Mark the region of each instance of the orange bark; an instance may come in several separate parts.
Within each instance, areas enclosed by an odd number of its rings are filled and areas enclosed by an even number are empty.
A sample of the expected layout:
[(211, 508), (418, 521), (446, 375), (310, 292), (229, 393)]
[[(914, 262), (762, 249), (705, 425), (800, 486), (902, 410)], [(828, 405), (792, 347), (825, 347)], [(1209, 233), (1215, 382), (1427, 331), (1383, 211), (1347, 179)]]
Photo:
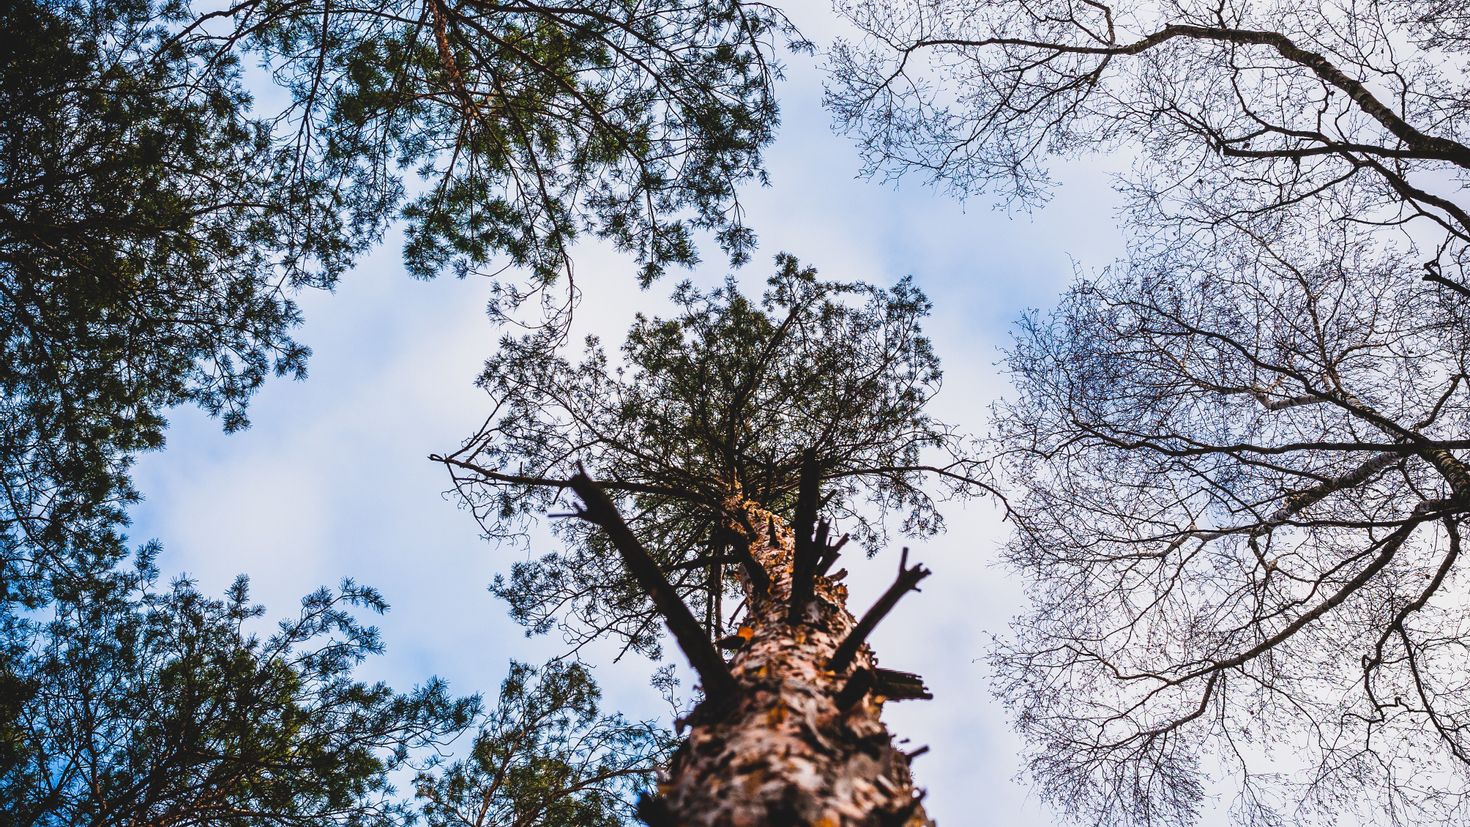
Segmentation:
[[(846, 606), (847, 588), (826, 575), (816, 577), (812, 597), (798, 623), (789, 622), (794, 536), (779, 518), (747, 504), (741, 506), (757, 536), (749, 538), (752, 553), (771, 578), (770, 592), (756, 595), (747, 581), (749, 639), (729, 664), (739, 690), (720, 710), (707, 703), (692, 716), (688, 738), (670, 763), (654, 822), (701, 827), (764, 827), (775, 825), (922, 827), (930, 824), (912, 782), (908, 756), (898, 749), (880, 718), (883, 699), (867, 692), (842, 710), (837, 697), (852, 675), (875, 666), (869, 646), (863, 645), (851, 664), (837, 674), (825, 668), (829, 658), (856, 623)], [(742, 537), (749, 531), (732, 526)]]

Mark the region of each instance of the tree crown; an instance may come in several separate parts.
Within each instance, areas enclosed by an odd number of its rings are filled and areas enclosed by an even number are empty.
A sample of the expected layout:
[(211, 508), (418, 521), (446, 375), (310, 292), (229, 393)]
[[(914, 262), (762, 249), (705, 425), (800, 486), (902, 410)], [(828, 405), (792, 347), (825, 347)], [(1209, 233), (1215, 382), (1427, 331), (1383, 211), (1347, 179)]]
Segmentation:
[[(484, 428), (446, 461), (460, 491), (492, 537), (506, 538), (524, 530), (528, 519), (553, 507), (579, 463), (628, 508), (629, 523), (661, 565), (677, 571), (678, 585), (710, 594), (725, 589), (723, 579), (711, 587), (705, 574), (727, 518), (732, 499), (790, 517), (796, 505), (803, 452), (812, 451), (824, 486), (824, 509), (872, 550), (888, 537), (887, 514), (901, 513), (900, 531), (926, 536), (943, 526), (933, 500), (919, 484), (924, 473), (939, 473), (961, 494), (970, 490), (975, 464), (963, 456), (961, 436), (922, 410), (941, 384), (938, 361), (918, 325), (930, 303), (907, 279), (890, 289), (819, 281), (814, 270), (783, 254), (762, 298), (752, 302), (731, 282), (707, 293), (683, 284), (672, 295), (678, 313), (667, 319), (639, 316), (622, 347), (624, 364), (614, 368), (598, 340), (592, 339), (580, 364), (547, 356), (537, 336), (505, 340), (480, 380), (497, 406)], [(570, 550), (519, 566), (495, 587), (521, 619), (542, 630), (551, 627), (555, 604), (565, 599), (591, 630), (614, 628), (639, 645), (652, 644), (645, 595), (631, 585), (597, 533), (570, 521), (558, 527)]]

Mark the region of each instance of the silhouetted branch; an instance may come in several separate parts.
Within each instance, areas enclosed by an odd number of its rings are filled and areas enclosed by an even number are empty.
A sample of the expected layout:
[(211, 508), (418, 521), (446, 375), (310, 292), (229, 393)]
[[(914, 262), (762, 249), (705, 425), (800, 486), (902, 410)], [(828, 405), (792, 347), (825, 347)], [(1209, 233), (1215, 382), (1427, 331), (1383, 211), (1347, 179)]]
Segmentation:
[(579, 472), (566, 482), (585, 504), (577, 516), (601, 527), (622, 556), (625, 564), (639, 585), (651, 598), (657, 610), (665, 620), (677, 643), (699, 675), (706, 697), (719, 702), (734, 696), (737, 686), (727, 665), (712, 644), (690, 610), (678, 596), (655, 562), (622, 519), (614, 504), (598, 484), (579, 467)]
[(751, 583), (753, 594), (763, 595), (769, 592), (770, 582), (769, 575), (751, 553), (749, 545), (749, 537), (754, 535), (754, 530), (744, 515), (738, 515), (740, 520), (745, 526), (747, 534), (743, 537), (732, 531), (728, 537), (730, 553), (742, 567)]
[(740, 562), (738, 555), (729, 554), (727, 555), (711, 555), (669, 566), (662, 570), (666, 573), (671, 573), (681, 571), (702, 569), (707, 566), (712, 567), (723, 564)]
[(908, 548), (904, 547), (902, 553), (898, 575), (895, 581), (857, 623), (833, 654), (828, 664), (828, 669), (840, 673), (850, 664), (858, 649), (881, 621), (894, 607), (902, 596), (911, 590), (917, 591), (917, 584), (932, 573), (920, 564), (907, 568)]
[(835, 543), (823, 550), (823, 555), (816, 569), (816, 574), (819, 576), (825, 575), (832, 565), (836, 562), (840, 555), (841, 548), (847, 543), (850, 538), (849, 534), (844, 533), (840, 539)]
[(814, 540), (813, 533), (819, 496), (820, 474), (815, 451), (809, 447), (803, 452), (797, 503), (793, 528), (795, 536), (788, 622), (794, 624), (800, 621), (813, 593), (813, 583), (818, 562), (818, 546)]
[[(539, 487), (561, 488), (567, 485), (567, 481), (562, 479), (498, 472), (461, 460), (436, 454), (429, 454), (429, 460), (477, 474), (487, 481), (492, 482)], [(668, 487), (620, 481), (605, 481), (598, 483), (602, 489), (631, 493), (653, 494), (685, 499), (690, 499), (691, 492)]]
[(1431, 269), (1426, 276), (1421, 277), (1423, 281), (1440, 284), (1450, 288), (1470, 298), (1470, 288), (1444, 276)]

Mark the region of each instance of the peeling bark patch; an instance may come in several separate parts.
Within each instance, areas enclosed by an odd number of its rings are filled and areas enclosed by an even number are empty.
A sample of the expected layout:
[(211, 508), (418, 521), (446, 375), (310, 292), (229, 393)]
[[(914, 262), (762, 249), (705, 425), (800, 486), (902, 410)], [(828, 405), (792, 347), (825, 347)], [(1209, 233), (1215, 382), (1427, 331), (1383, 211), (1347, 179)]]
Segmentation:
[[(661, 799), (673, 823), (698, 827), (757, 827), (777, 825), (920, 827), (930, 824), (913, 786), (907, 756), (896, 748), (880, 717), (882, 700), (868, 692), (838, 700), (854, 672), (874, 669), (872, 651), (864, 644), (840, 674), (823, 668), (856, 621), (846, 607), (847, 588), (826, 576), (815, 576), (811, 597), (796, 623), (789, 622), (794, 546), (794, 534), (775, 516), (742, 502), (742, 519), (731, 520), (731, 529), (742, 536), (771, 583), (759, 593), (747, 583), (749, 640), (735, 652), (729, 667), (737, 686), (733, 702), (714, 716), (695, 715), (687, 740), (670, 764)], [(753, 538), (743, 526), (759, 526)]]

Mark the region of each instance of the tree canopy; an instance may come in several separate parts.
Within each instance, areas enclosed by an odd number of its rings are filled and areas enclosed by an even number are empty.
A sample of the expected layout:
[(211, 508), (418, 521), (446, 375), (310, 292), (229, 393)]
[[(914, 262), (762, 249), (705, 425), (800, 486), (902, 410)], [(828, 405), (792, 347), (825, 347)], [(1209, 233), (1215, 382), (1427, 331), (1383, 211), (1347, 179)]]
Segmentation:
[[(290, 337), (300, 315), (292, 297), (301, 286), (330, 287), (396, 216), (407, 221), (406, 264), (415, 276), (493, 271), (499, 313), (540, 292), (552, 322), (563, 321), (573, 296), (569, 244), (589, 232), (636, 254), (645, 283), (669, 265), (695, 262), (694, 231), (707, 229), (739, 261), (754, 240), (742, 221), (736, 187), (763, 176), (760, 157), (778, 122), (773, 94), (777, 40), (796, 34), (773, 8), (741, 2), (541, 5), (391, 2), (359, 7), (257, 0), (205, 11), (171, 0), (79, 0), (62, 3), (21, 2), (2, 13), (15, 45), (0, 62), (3, 158), (0, 162), (0, 477), (5, 493), (0, 521), (7, 599), (45, 602), (56, 577), (115, 562), (126, 554), (116, 531), (134, 497), (126, 469), (137, 452), (162, 445), (166, 409), (190, 402), (222, 417), (226, 430), (245, 426), (245, 403), (269, 374), (303, 376), (308, 350)], [(241, 61), (262, 62), (266, 73), (248, 78)], [(530, 277), (500, 276), (502, 266), (525, 268)], [(564, 293), (543, 293), (561, 274)]]
[(465, 755), (446, 767), (420, 774), (415, 788), (427, 823), (433, 827), (605, 827), (633, 822), (633, 801), (652, 788), (654, 769), (666, 759), (673, 737), (654, 723), (631, 721), (618, 714), (604, 714), (599, 711), (600, 693), (587, 668), (576, 663), (554, 661), (538, 668), (514, 661), (501, 687), (498, 703), (490, 711)]
[(916, 172), (963, 195), (989, 189), (1005, 200), (1043, 202), (1052, 188), (1048, 160), (1116, 149), (1137, 153), (1138, 163), (1125, 180), (1135, 225), (1206, 228), (1225, 223), (1259, 226), (1326, 215), (1337, 221), (1406, 231), (1427, 277), (1449, 290), (1469, 296), (1470, 219), (1460, 195), (1470, 158), (1465, 129), (1466, 18), (1464, 4), (1398, 0), (1380, 3), (1176, 2), (1125, 5), (1044, 0), (900, 2), (861, 0), (841, 6), (865, 36), (834, 49), (828, 98), (841, 127), (857, 138), (872, 171)]
[[(1031, 579), (1034, 606), (994, 661), (1045, 790), (1068, 810), (1152, 823), (1188, 820), (1202, 805), (1212, 756), (1240, 789), (1237, 816), (1246, 823), (1270, 823), (1289, 812), (1330, 822), (1355, 805), (1387, 806), (1402, 823), (1455, 823), (1465, 807), (1463, 703), (1463, 576), (1458, 570), (1461, 526), (1470, 508), (1470, 477), (1456, 454), (1468, 447), (1465, 304), (1395, 260), (1376, 259), (1339, 234), (1333, 255), (1308, 267), (1284, 264), (1273, 246), (1169, 250), (1155, 268), (1142, 263), (1073, 287), (1055, 312), (1027, 317), (1008, 359), (1017, 395), (998, 410), (996, 444), (1018, 527), (1005, 555)], [(1294, 770), (1297, 781), (1265, 774), (1268, 758)]]
[(347, 581), (337, 590), (322, 589), (303, 599), (300, 613), (263, 638), (250, 630), (265, 610), (250, 602), (246, 578), (239, 577), (222, 600), (206, 597), (187, 579), (158, 590), (151, 559), (155, 550), (145, 550), (139, 571), (118, 574), (75, 598), (53, 602), (51, 619), (9, 617), (4, 633), (7, 711), (0, 777), (0, 816), (11, 825), (148, 824), (167, 825), (396, 824), (409, 822), (414, 811), (389, 782), (418, 749), (443, 742), (469, 724), (480, 699), (454, 699), (437, 679), (402, 695), (381, 683), (362, 683), (350, 674), (365, 658), (383, 651), (376, 629), (361, 624), (353, 610), (382, 611), (387, 607), (376, 591)]
[[(953, 483), (952, 492), (971, 491), (974, 463), (964, 455), (962, 436), (922, 410), (941, 383), (938, 361), (918, 326), (930, 303), (907, 279), (886, 290), (864, 285), (820, 281), (814, 270), (783, 254), (759, 302), (745, 297), (732, 282), (707, 294), (685, 283), (672, 294), (677, 313), (669, 319), (639, 316), (622, 347), (622, 364), (613, 366), (598, 340), (589, 339), (581, 363), (547, 357), (538, 336), (504, 340), (480, 379), (496, 408), (482, 430), (444, 458), (459, 491), (491, 537), (515, 537), (533, 517), (552, 509), (579, 463), (630, 513), (629, 523), (685, 600), (696, 604), (712, 636), (725, 624), (721, 599), (737, 574), (724, 558), (721, 527), (732, 496), (785, 516), (794, 513), (804, 450), (811, 449), (825, 491), (823, 509), (872, 550), (887, 540), (891, 515), (899, 514), (901, 531), (924, 537), (943, 523), (920, 478), (932, 473)], [(568, 548), (516, 566), (492, 588), (511, 604), (513, 616), (540, 632), (557, 625), (577, 644), (611, 632), (638, 650), (654, 651), (658, 619), (647, 595), (625, 572), (602, 535), (574, 521), (557, 526)]]
[(670, 265), (696, 261), (691, 229), (711, 229), (733, 257), (743, 260), (754, 238), (742, 221), (736, 185), (762, 176), (761, 153), (777, 127), (775, 51), (781, 38), (802, 46), (782, 14), (765, 4), (726, 0), (709, 3), (678, 2), (504, 3), (481, 0), (393, 0), (365, 6), (247, 0), (195, 20), (185, 37), (257, 54), (292, 100), (278, 124), (298, 170), (331, 170), (339, 192), (395, 199), (404, 195), (403, 176), (418, 179), (403, 209), (410, 237), (404, 255), (411, 273), (428, 277), (450, 268), (461, 274), (481, 271), (496, 260), (530, 270), (530, 285), (502, 282), (511, 303), (572, 270), (568, 246), (579, 233), (590, 232), (636, 254), (646, 281)]
[(235, 59), (219, 55), (207, 69), (200, 48), (171, 42), (165, 22), (180, 11), (131, 1), (100, 3), (14, 3), (1, 12), (11, 43), (0, 66), (0, 323), (0, 560), (7, 599), (44, 600), (55, 576), (76, 574), (120, 559), (126, 551), (115, 531), (134, 495), (126, 473), (133, 454), (162, 444), (165, 409), (189, 401), (222, 416), (226, 429), (242, 427), (246, 400), (269, 374), (302, 375), (307, 351), (289, 337), (300, 316), (285, 286), (331, 282), (365, 239), (282, 167), (267, 124), (251, 118)]

